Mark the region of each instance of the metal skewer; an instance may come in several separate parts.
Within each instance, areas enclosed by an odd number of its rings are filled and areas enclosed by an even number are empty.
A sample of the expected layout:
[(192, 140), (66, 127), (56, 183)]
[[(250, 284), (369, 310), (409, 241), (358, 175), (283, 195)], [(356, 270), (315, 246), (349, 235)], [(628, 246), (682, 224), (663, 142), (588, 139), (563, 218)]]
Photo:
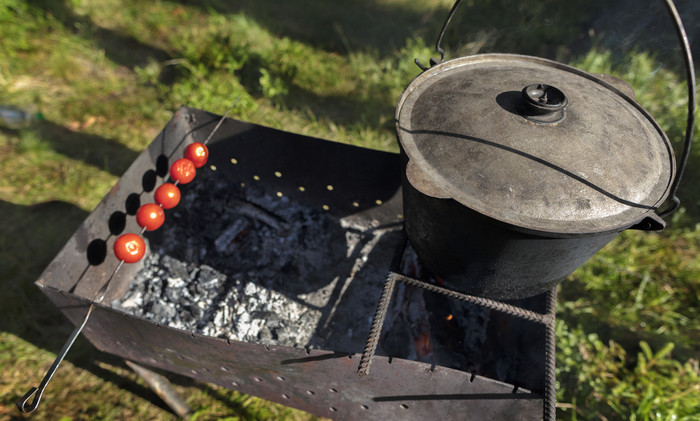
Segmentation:
[[(37, 409), (43, 394), (44, 390), (75, 341), (80, 334), (87, 323), (96, 304), (101, 303), (112, 280), (121, 268), (125, 262), (122, 259), (108, 279), (96, 293), (84, 318), (81, 324), (76, 327), (58, 354), (56, 358), (42, 380), (38, 387), (33, 387), (26, 392), (19, 400), (16, 404), (21, 413), (32, 413)], [(223, 116), (219, 120), (215, 127), (204, 142), (205, 146), (210, 141), (212, 137), (219, 128), (229, 113), (236, 105), (240, 97), (239, 95)], [(147, 229), (143, 227), (139, 235), (140, 237)], [(179, 181), (175, 181), (176, 186)]]
[[(56, 358), (42, 380), (38, 388), (33, 386), (28, 392), (23, 395), (17, 403), (19, 410), (24, 413), (30, 413), (36, 410), (39, 404), (45, 388), (51, 379), (68, 352), (86, 324), (93, 310), (96, 303), (101, 303), (104, 298), (106, 292), (111, 281), (125, 263), (122, 259), (109, 278), (95, 295), (95, 298), (91, 304), (81, 324), (76, 327), (58, 354)], [(141, 234), (146, 230), (143, 228)]]

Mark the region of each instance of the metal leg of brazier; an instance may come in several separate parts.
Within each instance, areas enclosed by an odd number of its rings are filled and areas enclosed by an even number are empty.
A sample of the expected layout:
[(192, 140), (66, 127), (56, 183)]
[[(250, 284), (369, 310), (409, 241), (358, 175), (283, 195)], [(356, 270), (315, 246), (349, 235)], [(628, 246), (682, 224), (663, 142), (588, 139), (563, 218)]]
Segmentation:
[(175, 389), (167, 378), (157, 373), (128, 360), (125, 360), (126, 364), (138, 375), (144, 380), (151, 390), (153, 390), (181, 419), (187, 419), (192, 411), (186, 403)]

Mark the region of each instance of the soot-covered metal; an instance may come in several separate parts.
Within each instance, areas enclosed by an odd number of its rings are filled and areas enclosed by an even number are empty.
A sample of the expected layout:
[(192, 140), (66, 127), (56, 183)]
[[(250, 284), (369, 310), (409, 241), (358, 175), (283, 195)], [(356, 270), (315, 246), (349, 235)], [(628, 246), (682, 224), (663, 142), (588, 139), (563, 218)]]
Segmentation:
[[(200, 170), (194, 182), (182, 187), (183, 201), (176, 209), (166, 211), (166, 226), (147, 235), (150, 251), (142, 262), (124, 267), (113, 279), (104, 302), (113, 306), (97, 304), (83, 333), (99, 349), (144, 364), (235, 389), (327, 417), (343, 419), (364, 419), (456, 417), (469, 413), (480, 419), (542, 419), (544, 333), (536, 326), (404, 284), (396, 289), (369, 376), (357, 376), (358, 363), (395, 249), (400, 246), (402, 218), (399, 160), (397, 155), (323, 141), (227, 119), (211, 143), (210, 167)], [(186, 144), (206, 138), (217, 117), (205, 112), (183, 107), (82, 225), (36, 283), (74, 323), (81, 320), (93, 296), (118, 263), (113, 256), (95, 257), (96, 243), (109, 250), (116, 234), (109, 221), (122, 214), (127, 201), (150, 202), (153, 187), (146, 181), (164, 161), (179, 155)], [(423, 271), (411, 248), (403, 251), (403, 272), (430, 282), (439, 282)], [(543, 312), (543, 301), (537, 297), (517, 303)], [(139, 231), (131, 216), (127, 215), (122, 232)]]
[[(170, 223), (148, 236), (152, 252), (122, 298), (112, 301), (114, 307), (163, 325), (209, 336), (241, 341), (303, 348), (361, 350), (376, 303), (376, 293), (389, 268), (369, 263), (371, 254), (384, 236), (394, 241), (401, 226), (396, 224), (378, 229), (369, 224), (339, 220), (321, 209), (315, 209), (282, 195), (271, 194), (255, 186), (240, 182), (232, 185), (214, 171), (204, 169), (196, 182), (184, 187), (182, 204), (168, 216)], [(519, 358), (497, 338), (514, 334), (484, 307), (454, 300), (401, 283), (396, 289), (379, 344), (379, 355), (425, 362), (485, 375), (500, 381), (515, 382), (537, 390), (537, 373), (530, 370), (519, 380), (520, 365), (542, 367), (537, 357)], [(400, 272), (438, 283), (421, 265), (418, 257), (409, 245), (404, 253)], [(493, 339), (486, 335), (490, 321)]]

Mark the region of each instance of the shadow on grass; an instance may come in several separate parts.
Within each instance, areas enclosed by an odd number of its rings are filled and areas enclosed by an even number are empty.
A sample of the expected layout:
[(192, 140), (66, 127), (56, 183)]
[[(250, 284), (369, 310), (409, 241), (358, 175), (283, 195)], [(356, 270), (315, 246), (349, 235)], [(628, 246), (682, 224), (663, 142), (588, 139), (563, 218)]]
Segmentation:
[[(679, 41), (676, 37), (670, 17), (662, 1), (656, 0), (624, 0), (611, 3), (609, 8), (591, 25), (597, 33), (603, 34), (602, 46), (612, 51), (613, 55), (623, 57), (632, 50), (646, 50), (654, 54), (660, 61), (669, 62), (680, 69), (682, 59), (679, 46)], [(700, 3), (696, 0), (674, 0), (682, 20), (691, 45), (692, 53), (694, 57), (700, 56), (700, 27), (697, 23), (700, 18)]]
[[(276, 74), (273, 70), (269, 69), (268, 60), (256, 53), (249, 53), (246, 62), (235, 74), (241, 84), (252, 97), (262, 100), (266, 98), (260, 81), (262, 74), (260, 69), (265, 69), (274, 77), (280, 78), (288, 89), (286, 93), (276, 96), (273, 100), (276, 104), (287, 110), (309, 111), (315, 116), (325, 118), (343, 125), (350, 125), (358, 123), (366, 124), (370, 127), (378, 128), (376, 122), (383, 118), (386, 122), (383, 129), (394, 130), (394, 122), (392, 116), (394, 115), (397, 98), (392, 97), (388, 90), (372, 92), (370, 96), (363, 98), (351, 95), (329, 94), (317, 93), (305, 88), (294, 82), (294, 78), (283, 74)], [(415, 67), (415, 76), (419, 75), (419, 68)], [(411, 80), (405, 80), (407, 84)]]
[(118, 142), (95, 135), (73, 131), (65, 127), (47, 120), (42, 120), (37, 127), (42, 140), (50, 145), (53, 150), (67, 157), (78, 161), (82, 161), (101, 170), (120, 177), (139, 154)]
[(28, 0), (28, 4), (38, 8), (51, 15), (64, 26), (67, 30), (72, 31), (81, 28), (78, 33), (83, 35), (91, 41), (95, 41), (100, 48), (104, 50), (106, 57), (118, 64), (131, 68), (148, 64), (150, 60), (161, 62), (171, 58), (169, 54), (163, 50), (135, 39), (127, 35), (98, 26), (87, 16), (82, 16), (75, 13), (67, 0)]
[(369, 0), (341, 0), (332, 2), (301, 0), (282, 2), (271, 0), (247, 0), (232, 2), (217, 0), (174, 0), (181, 4), (221, 14), (242, 14), (251, 18), (267, 29), (270, 33), (296, 40), (324, 50), (345, 54), (349, 53), (352, 49), (377, 51), (381, 55), (388, 54), (404, 45), (406, 39), (415, 36), (424, 36), (429, 39), (435, 37), (448, 10), (448, 6), (434, 7), (427, 14), (424, 7), (411, 7), (409, 3), (399, 5)]
[[(382, 55), (390, 54), (402, 46), (409, 37), (422, 37), (430, 44), (434, 43), (452, 2), (434, 2), (426, 8), (426, 1), (413, 6), (410, 2), (401, 4), (361, 0), (346, 0), (331, 2), (304, 1), (280, 2), (272, 0), (245, 0), (240, 2), (179, 0), (179, 3), (215, 11), (222, 14), (240, 13), (250, 17), (273, 33), (303, 42), (325, 50), (346, 54), (353, 50), (375, 51)], [(523, 54), (553, 55), (558, 48), (585, 34), (594, 13), (601, 13), (613, 0), (576, 1), (564, 2), (553, 0), (484, 0), (462, 4), (448, 29), (443, 45), (454, 50), (478, 39), (481, 33), (491, 33), (493, 41), (498, 40), (500, 51), (516, 51)], [(428, 57), (420, 58), (427, 63)]]

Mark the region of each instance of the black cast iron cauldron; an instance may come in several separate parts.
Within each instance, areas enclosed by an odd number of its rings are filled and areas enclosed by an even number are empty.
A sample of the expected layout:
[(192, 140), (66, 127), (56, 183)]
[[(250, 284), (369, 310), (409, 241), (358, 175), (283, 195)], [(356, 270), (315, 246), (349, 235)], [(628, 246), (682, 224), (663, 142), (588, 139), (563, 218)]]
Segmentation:
[[(403, 191), (406, 234), (422, 261), (453, 288), (471, 294), (500, 299), (522, 298), (545, 292), (565, 278), (624, 229), (662, 230), (666, 224), (658, 212), (669, 197), (674, 199), (678, 178), (672, 145), (652, 117), (627, 94), (629, 86), (555, 62), (535, 57), (500, 54), (485, 54), (453, 59), (429, 68), (411, 82), (399, 99), (396, 114), (396, 127), (404, 168)], [(692, 89), (691, 101), (694, 108), (694, 78), (689, 50), (686, 57)], [(692, 127), (691, 112), (682, 164), (687, 156)]]

